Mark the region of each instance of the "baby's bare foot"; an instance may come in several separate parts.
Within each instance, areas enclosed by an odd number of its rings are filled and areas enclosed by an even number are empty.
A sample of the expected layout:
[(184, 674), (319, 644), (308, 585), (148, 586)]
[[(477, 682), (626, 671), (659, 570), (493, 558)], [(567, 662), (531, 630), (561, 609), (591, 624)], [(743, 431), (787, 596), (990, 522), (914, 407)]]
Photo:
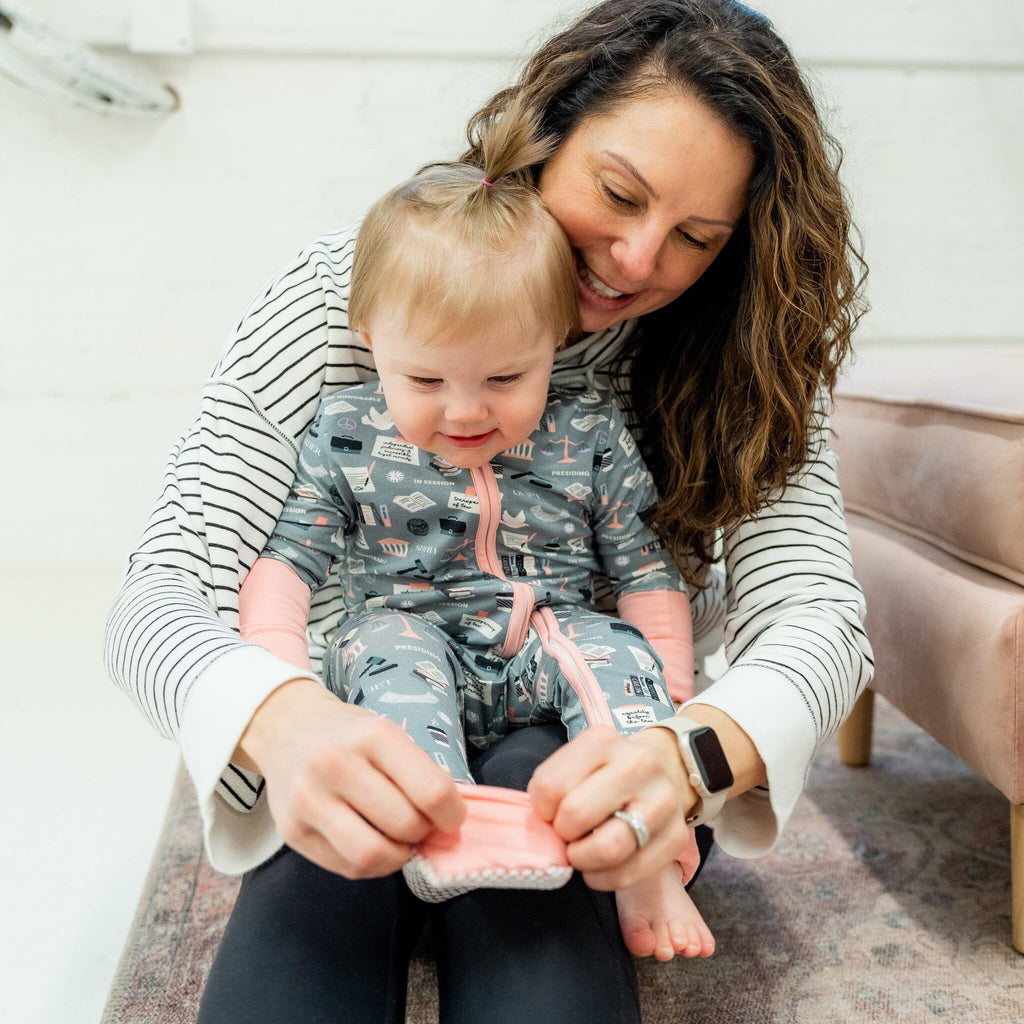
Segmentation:
[(654, 876), (627, 889), (616, 891), (616, 897), (620, 927), (625, 944), (632, 954), (639, 957), (654, 956), (660, 961), (669, 961), (676, 955), (687, 957), (708, 957), (714, 952), (715, 942), (711, 932), (683, 886), (681, 873), (677, 865), (672, 864)]

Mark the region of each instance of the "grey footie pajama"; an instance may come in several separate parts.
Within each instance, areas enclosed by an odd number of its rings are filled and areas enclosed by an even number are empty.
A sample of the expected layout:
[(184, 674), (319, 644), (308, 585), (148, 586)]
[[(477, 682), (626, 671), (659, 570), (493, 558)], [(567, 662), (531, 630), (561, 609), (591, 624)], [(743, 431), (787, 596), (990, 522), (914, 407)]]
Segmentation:
[(673, 714), (658, 660), (639, 631), (626, 622), (580, 608), (534, 609), (522, 648), (506, 659), (498, 648), (464, 647), (436, 625), (419, 616), (383, 609), (370, 610), (347, 620), (325, 657), (325, 676), (330, 688), (351, 703), (362, 705), (399, 723), (414, 741), (460, 781), (471, 781), (465, 743), (481, 749), (516, 727), (561, 719), (571, 737), (591, 725), (608, 724), (625, 734)]

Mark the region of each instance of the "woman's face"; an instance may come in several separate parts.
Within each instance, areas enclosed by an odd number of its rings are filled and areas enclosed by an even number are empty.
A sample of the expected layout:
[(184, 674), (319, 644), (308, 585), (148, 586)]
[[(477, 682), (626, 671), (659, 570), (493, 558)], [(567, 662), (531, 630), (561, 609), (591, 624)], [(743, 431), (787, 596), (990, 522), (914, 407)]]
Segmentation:
[(547, 205), (568, 236), (577, 260), (577, 284), (583, 330), (594, 332), (667, 305), (693, 284), (721, 251), (745, 211), (747, 186), (754, 166), (753, 150), (720, 122), (707, 106), (687, 95), (666, 89), (623, 102), (608, 112), (584, 120), (543, 167), (539, 185)]

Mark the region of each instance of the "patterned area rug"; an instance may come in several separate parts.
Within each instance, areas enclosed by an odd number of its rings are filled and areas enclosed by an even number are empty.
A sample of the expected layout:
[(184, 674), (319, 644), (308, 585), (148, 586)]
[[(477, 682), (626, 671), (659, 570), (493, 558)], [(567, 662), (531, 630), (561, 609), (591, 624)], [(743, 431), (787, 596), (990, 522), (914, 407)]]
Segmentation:
[[(717, 937), (718, 953), (708, 962), (638, 963), (646, 1024), (884, 1024), (947, 1021), (959, 1024), (1020, 1024), (1024, 1019), (1024, 959), (1010, 945), (1009, 816), (1006, 799), (882, 700), (876, 701), (873, 766), (854, 770), (841, 764), (832, 745), (819, 754), (809, 787), (776, 851), (759, 861), (738, 861), (719, 853), (706, 868), (694, 895)], [(179, 776), (162, 836), (101, 1024), (189, 1024), (194, 1020), (203, 983), (237, 890), (237, 880), (214, 874), (204, 857), (190, 784)], [(416, 961), (410, 973), (408, 1023), (431, 1024), (438, 1019), (430, 961)]]

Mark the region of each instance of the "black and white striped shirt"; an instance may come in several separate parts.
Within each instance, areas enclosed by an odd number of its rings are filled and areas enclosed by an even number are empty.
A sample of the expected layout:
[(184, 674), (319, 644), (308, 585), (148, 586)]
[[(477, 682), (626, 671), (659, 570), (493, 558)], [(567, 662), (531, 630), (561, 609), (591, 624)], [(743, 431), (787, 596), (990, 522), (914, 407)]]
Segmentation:
[[(280, 845), (257, 777), (229, 765), (230, 756), (254, 711), (274, 688), (297, 675), (297, 670), (238, 637), (237, 588), (274, 527), (292, 481), (302, 438), (324, 394), (376, 377), (369, 351), (347, 327), (347, 299), (355, 226), (319, 238), (266, 286), (246, 311), (203, 390), (200, 414), (170, 452), (162, 490), (108, 619), (104, 657), (110, 674), (162, 734), (177, 739), (198, 791), (212, 863), (226, 872), (242, 871), (266, 858)], [(724, 588), (704, 590), (694, 601), (695, 637), (724, 627), (728, 671), (698, 698), (727, 712), (750, 735), (768, 768), (769, 785), (730, 802), (716, 823), (716, 838), (727, 852), (750, 857), (770, 849), (801, 791), (814, 752), (841, 722), (870, 676), (870, 649), (862, 628), (863, 598), (853, 576), (833, 453), (827, 448), (827, 418), (823, 413), (810, 460), (794, 476), (786, 494), (724, 537)], [(553, 378), (625, 390), (609, 368), (633, 326), (628, 321), (557, 354)], [(308, 632), (314, 665), (336, 627), (341, 604), (335, 581), (314, 594)]]

